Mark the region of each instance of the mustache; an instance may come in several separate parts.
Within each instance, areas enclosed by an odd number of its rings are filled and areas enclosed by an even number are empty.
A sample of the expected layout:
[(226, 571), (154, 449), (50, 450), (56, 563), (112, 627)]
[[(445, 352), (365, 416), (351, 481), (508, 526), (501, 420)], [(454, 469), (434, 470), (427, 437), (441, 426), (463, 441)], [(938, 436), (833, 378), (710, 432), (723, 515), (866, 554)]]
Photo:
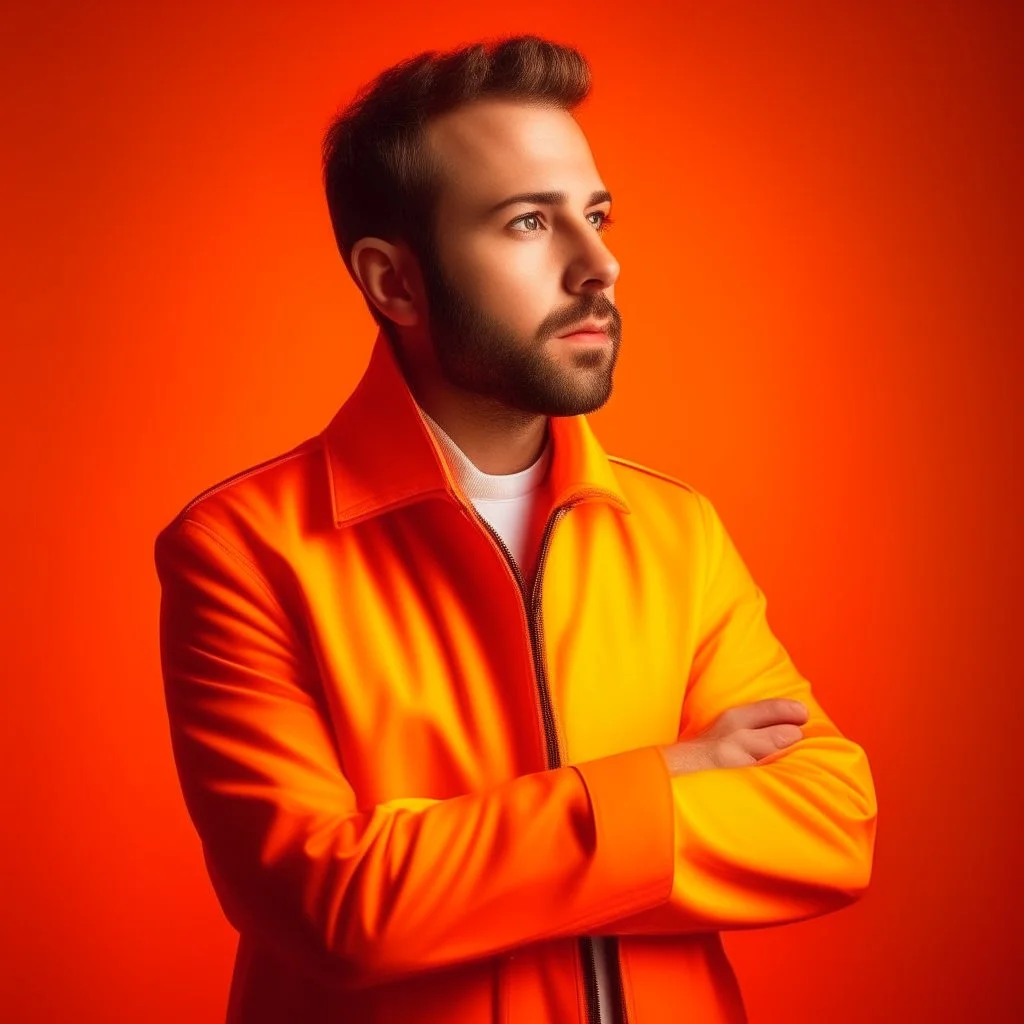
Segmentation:
[(617, 335), (621, 327), (621, 315), (613, 303), (601, 296), (585, 305), (560, 314), (547, 325), (542, 333), (546, 336), (561, 334), (590, 319), (608, 321), (605, 329), (611, 335)]

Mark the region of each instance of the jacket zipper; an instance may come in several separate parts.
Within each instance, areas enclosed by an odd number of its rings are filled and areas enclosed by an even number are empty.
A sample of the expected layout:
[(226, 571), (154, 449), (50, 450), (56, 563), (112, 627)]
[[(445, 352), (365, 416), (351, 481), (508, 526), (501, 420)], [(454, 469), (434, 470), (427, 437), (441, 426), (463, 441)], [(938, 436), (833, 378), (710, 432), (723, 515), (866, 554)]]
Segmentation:
[[(562, 516), (579, 501), (574, 501), (556, 508), (548, 518), (542, 538), (534, 574), (532, 594), (528, 596), (524, 579), (517, 563), (503, 540), (472, 505), (465, 506), (501, 549), (518, 585), (526, 613), (539, 704), (545, 737), (548, 767), (556, 768), (562, 765), (552, 704), (542, 654), (543, 639), (540, 612), (542, 570), (554, 527)], [(593, 939), (588, 936), (579, 936), (579, 944), (586, 967), (584, 980), (587, 999), (587, 1024), (602, 1024), (598, 995), (598, 982)], [(618, 943), (616, 939), (610, 943), (621, 1017), (621, 1021), (613, 1024), (628, 1024), (618, 950)]]

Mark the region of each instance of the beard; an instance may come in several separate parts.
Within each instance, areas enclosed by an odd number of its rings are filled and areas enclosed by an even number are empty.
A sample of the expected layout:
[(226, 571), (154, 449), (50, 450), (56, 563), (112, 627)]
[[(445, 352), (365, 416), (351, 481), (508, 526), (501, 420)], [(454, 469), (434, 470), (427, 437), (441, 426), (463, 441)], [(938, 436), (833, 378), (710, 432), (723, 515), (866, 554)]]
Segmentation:
[[(495, 399), (503, 405), (532, 414), (570, 416), (592, 412), (604, 405), (612, 393), (612, 377), (621, 341), (621, 319), (616, 307), (600, 292), (581, 296), (579, 305), (559, 319), (560, 324), (541, 333), (537, 339), (524, 339), (471, 301), (446, 274), (434, 246), (430, 242), (420, 260), (428, 304), (428, 326), (442, 375), (452, 384), (464, 390)], [(592, 316), (609, 322), (606, 327), (611, 347), (572, 346), (570, 367), (548, 356), (543, 344), (552, 334)]]

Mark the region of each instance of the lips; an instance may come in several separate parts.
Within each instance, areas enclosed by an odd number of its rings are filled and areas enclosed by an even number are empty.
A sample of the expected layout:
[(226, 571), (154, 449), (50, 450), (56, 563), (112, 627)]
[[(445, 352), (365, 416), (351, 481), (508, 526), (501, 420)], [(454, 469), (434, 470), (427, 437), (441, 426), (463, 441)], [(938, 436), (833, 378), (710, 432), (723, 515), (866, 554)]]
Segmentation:
[(590, 321), (558, 336), (561, 337), (567, 337), (575, 334), (586, 333), (605, 333), (609, 320), (599, 322)]

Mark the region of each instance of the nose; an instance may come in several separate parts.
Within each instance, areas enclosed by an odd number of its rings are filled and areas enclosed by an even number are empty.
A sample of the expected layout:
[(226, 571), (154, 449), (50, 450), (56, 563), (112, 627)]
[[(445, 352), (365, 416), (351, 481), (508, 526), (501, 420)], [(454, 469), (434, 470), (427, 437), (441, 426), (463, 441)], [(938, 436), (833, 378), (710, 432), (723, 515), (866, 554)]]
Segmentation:
[(618, 278), (620, 271), (620, 265), (590, 221), (573, 235), (569, 264), (566, 271), (566, 286), (573, 294), (581, 292), (600, 292), (612, 287)]

